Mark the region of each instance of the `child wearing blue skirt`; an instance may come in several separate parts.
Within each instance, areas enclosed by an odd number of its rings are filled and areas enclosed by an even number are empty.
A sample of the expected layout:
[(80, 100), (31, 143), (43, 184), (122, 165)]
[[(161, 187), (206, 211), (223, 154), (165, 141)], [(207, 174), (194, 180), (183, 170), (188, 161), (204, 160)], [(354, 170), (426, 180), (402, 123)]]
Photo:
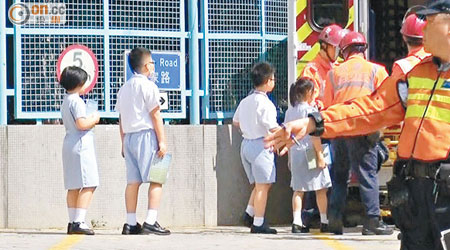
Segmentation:
[[(302, 202), (304, 192), (312, 191), (316, 191), (316, 201), (319, 209), (321, 221), (321, 225), (320, 232), (328, 232), (327, 205), (327, 190), (331, 185), (331, 181), (329, 171), (326, 165), (320, 138), (307, 135), (303, 139), (299, 141), (299, 145), (294, 145), (289, 151), (289, 162), (291, 169), (291, 187), (294, 192), (292, 199), (293, 213), (292, 233), (308, 233), (310, 229), (303, 225), (301, 216)], [(286, 112), (285, 122), (289, 122), (294, 120), (308, 117), (308, 114), (318, 110), (309, 104), (313, 99), (314, 85), (312, 81), (306, 78), (299, 78), (290, 88), (289, 96), (291, 105)], [(315, 153), (317, 167), (313, 168), (309, 167), (309, 159), (306, 151)]]
[(64, 181), (65, 189), (67, 189), (67, 204), (69, 215), (69, 222), (67, 230), (67, 234), (80, 234), (93, 235), (94, 231), (87, 226), (85, 222), (86, 213), (94, 192), (99, 183), (99, 178), (94, 145), (94, 135), (92, 129), (99, 121), (99, 116), (98, 111), (90, 115), (86, 114), (86, 105), (79, 95), (84, 93), (84, 85), (87, 79), (87, 73), (83, 69), (74, 66), (70, 66), (65, 68), (61, 75), (60, 84), (66, 89), (67, 93), (64, 98), (61, 108), (62, 118), (66, 133), (63, 144), (62, 154), (63, 162)]

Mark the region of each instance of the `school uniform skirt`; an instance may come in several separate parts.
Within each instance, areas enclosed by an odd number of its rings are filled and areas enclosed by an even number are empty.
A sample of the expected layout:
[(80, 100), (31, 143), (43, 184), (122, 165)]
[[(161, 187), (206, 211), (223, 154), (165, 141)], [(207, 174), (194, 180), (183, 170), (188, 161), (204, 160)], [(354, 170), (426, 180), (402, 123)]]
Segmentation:
[(319, 190), (331, 187), (332, 185), (328, 168), (323, 169), (317, 168), (312, 169), (308, 169), (308, 162), (305, 149), (294, 146), (289, 152), (289, 158), (291, 166), (291, 188), (295, 191), (302, 191), (302, 192)]
[(77, 189), (89, 187), (97, 187), (99, 184), (99, 177), (94, 144), (94, 135), (92, 131), (82, 132), (83, 133), (66, 134), (64, 140), (62, 153), (63, 157), (64, 184), (66, 189)]

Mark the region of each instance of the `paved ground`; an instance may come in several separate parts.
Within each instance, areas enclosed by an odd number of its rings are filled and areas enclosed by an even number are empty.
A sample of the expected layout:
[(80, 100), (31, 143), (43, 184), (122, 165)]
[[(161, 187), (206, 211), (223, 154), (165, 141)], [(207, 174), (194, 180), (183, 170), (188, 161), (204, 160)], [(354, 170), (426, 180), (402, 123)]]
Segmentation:
[(120, 230), (96, 230), (96, 236), (67, 236), (60, 230), (0, 230), (0, 249), (72, 249), (127, 249), (145, 249), (170, 250), (174, 249), (191, 250), (208, 250), (212, 249), (223, 250), (243, 249), (274, 250), (309, 249), (364, 250), (398, 250), (400, 246), (397, 236), (398, 230), (392, 236), (361, 236), (361, 228), (346, 229), (345, 234), (340, 236), (328, 234), (321, 234), (315, 229), (310, 234), (298, 235), (290, 234), (290, 227), (277, 227), (279, 235), (252, 235), (248, 233), (248, 229), (243, 227), (218, 227), (216, 228), (178, 228), (172, 229), (172, 235), (168, 236), (143, 235), (125, 236), (120, 235)]

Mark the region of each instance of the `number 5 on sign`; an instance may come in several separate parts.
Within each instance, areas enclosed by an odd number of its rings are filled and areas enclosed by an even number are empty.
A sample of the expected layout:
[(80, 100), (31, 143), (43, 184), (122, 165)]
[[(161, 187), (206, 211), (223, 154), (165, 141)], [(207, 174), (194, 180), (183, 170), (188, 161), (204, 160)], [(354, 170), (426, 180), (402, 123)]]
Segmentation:
[(57, 76), (59, 81), (61, 74), (66, 67), (71, 66), (76, 66), (81, 68), (85, 70), (88, 75), (87, 80), (84, 86), (84, 93), (90, 92), (96, 84), (98, 76), (98, 62), (93, 52), (87, 47), (83, 45), (76, 44), (68, 47), (62, 52), (58, 59), (57, 68)]

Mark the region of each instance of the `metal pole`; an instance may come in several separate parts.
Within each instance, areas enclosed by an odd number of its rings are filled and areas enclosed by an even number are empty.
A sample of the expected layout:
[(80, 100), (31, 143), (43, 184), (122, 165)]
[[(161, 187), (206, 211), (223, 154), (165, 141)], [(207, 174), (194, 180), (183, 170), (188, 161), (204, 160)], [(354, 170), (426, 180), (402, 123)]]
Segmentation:
[(113, 110), (111, 110), (110, 95), (110, 89), (111, 85), (110, 76), (110, 46), (109, 23), (109, 1), (104, 0), (103, 3), (104, 30), (106, 31), (104, 37), (104, 79), (105, 111), (108, 112), (113, 112)]
[[(288, 54), (287, 52), (288, 58), (288, 88), (287, 90), (289, 95), (290, 86), (295, 82), (297, 74), (297, 50), (296, 45), (297, 41), (296, 24), (296, 17), (297, 9), (296, 4), (297, 0), (288, 0)], [(287, 99), (289, 103), (289, 98), (287, 98)]]
[(0, 125), (7, 125), (7, 95), (6, 90), (7, 86), (6, 71), (6, 51), (7, 53), (6, 44), (6, 25), (5, 21), (6, 15), (6, 6), (4, 2), (0, 8)]
[(202, 24), (203, 30), (202, 51), (201, 58), (203, 67), (202, 68), (202, 88), (204, 92), (204, 95), (202, 99), (202, 114), (204, 119), (210, 119), (210, 110), (209, 87), (209, 40), (208, 35), (209, 31), (208, 22), (208, 0), (202, 0), (202, 9), (201, 7), (202, 15)]
[(199, 75), (199, 44), (198, 19), (198, 0), (189, 0), (188, 13), (188, 24), (190, 37), (189, 42), (189, 81), (190, 87), (192, 91), (192, 95), (190, 99), (190, 123), (194, 125), (200, 124), (200, 106)]

